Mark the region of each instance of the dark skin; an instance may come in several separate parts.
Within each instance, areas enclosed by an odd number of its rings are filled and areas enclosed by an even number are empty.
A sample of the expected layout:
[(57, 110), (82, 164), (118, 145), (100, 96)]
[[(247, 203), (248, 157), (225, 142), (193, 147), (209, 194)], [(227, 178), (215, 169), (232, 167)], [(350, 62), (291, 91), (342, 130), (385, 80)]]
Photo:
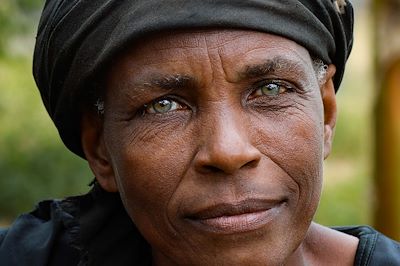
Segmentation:
[(90, 166), (101, 186), (107, 191), (120, 193), (124, 205), (129, 215), (153, 249), (153, 262), (157, 265), (353, 265), (358, 239), (318, 225), (312, 222), (320, 197), (322, 181), (323, 161), (330, 153), (336, 117), (336, 101), (332, 79), (336, 68), (330, 64), (324, 81), (318, 81), (308, 51), (294, 42), (284, 38), (259, 32), (232, 30), (201, 30), (161, 34), (144, 39), (119, 57), (108, 73), (104, 117), (86, 112), (82, 122), (82, 143)]

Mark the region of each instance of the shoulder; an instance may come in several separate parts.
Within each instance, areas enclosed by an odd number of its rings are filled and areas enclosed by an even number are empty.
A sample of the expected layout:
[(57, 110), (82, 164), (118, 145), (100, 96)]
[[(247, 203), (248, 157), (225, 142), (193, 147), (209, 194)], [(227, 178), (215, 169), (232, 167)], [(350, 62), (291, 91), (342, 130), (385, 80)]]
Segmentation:
[(0, 249), (1, 247), (6, 235), (7, 235), (8, 229), (9, 228), (0, 228)]
[(44, 265), (151, 265), (151, 249), (127, 214), (124, 208), (118, 193), (107, 193), (95, 184), (91, 191), (84, 195), (73, 197), (60, 201), (42, 201), (33, 212), (22, 215), (15, 221), (11, 227), (5, 230), (0, 230), (0, 264), (9, 266)]
[(357, 249), (355, 265), (387, 265), (389, 266), (394, 265), (400, 265), (400, 243), (393, 240), (389, 238), (372, 228), (368, 226), (357, 226), (355, 227), (340, 227), (334, 228), (337, 230), (347, 234), (352, 235), (359, 238), (359, 244)]
[(51, 200), (40, 202), (35, 210), (30, 213), (19, 216), (9, 228), (0, 230), (0, 261), (6, 265), (49, 265), (55, 253), (71, 252), (64, 247), (69, 247), (73, 237), (70, 233), (74, 226), (74, 220), (71, 214), (65, 211), (62, 207), (62, 201)]

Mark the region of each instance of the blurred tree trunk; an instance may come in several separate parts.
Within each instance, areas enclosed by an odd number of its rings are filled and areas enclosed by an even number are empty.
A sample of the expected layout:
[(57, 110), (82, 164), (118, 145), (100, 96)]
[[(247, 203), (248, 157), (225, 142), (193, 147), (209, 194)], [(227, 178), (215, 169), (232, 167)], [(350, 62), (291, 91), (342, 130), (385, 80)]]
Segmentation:
[(400, 0), (373, 0), (372, 9), (374, 17), (375, 33), (375, 69), (377, 84), (377, 98), (375, 113), (375, 135), (376, 139), (375, 160), (375, 190), (377, 194), (377, 199), (375, 209), (375, 225), (378, 230), (395, 239), (400, 240)]

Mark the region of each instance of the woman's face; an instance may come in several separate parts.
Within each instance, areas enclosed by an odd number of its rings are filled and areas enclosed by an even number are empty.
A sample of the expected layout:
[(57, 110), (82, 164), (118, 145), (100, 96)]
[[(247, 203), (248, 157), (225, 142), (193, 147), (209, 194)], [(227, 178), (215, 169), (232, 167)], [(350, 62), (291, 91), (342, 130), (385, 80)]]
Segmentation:
[(97, 178), (107, 180), (102, 187), (109, 191), (118, 190), (129, 215), (153, 249), (155, 264), (244, 265), (264, 263), (270, 265), (281, 264), (292, 255), (304, 239), (318, 204), (322, 179), (322, 164), (324, 156), (324, 110), (318, 83), (309, 53), (296, 43), (281, 37), (257, 32), (233, 30), (201, 30), (157, 35), (143, 40), (116, 60), (108, 76), (103, 127), (101, 134), (103, 149), (110, 172)]

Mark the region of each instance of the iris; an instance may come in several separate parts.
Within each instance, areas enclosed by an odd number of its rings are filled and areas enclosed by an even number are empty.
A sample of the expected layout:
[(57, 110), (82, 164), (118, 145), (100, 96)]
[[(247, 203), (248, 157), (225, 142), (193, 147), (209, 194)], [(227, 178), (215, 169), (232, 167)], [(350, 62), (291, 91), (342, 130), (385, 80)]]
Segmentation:
[(285, 91), (285, 89), (284, 87), (279, 85), (280, 84), (270, 83), (269, 83), (263, 86), (262, 86), (261, 90), (263, 95), (277, 95)]
[(258, 86), (256, 90), (254, 91), (253, 96), (276, 96), (280, 94), (284, 93), (290, 89), (290, 87), (279, 82), (273, 82), (269, 81), (267, 82), (262, 84)]
[(145, 111), (146, 113), (155, 114), (161, 114), (176, 110), (182, 107), (179, 103), (171, 99), (165, 98), (163, 99), (159, 99), (154, 101), (150, 104), (149, 105), (145, 105)]

